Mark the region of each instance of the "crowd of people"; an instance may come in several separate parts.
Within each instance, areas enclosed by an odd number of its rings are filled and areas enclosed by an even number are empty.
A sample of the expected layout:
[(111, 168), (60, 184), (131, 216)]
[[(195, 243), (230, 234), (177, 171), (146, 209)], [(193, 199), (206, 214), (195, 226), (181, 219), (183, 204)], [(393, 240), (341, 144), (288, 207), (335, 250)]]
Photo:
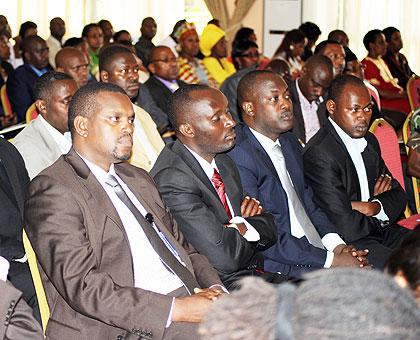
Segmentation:
[[(348, 36), (342, 29), (329, 32), (328, 39), (317, 44), (321, 31), (316, 24), (308, 22), (286, 33), (273, 57), (262, 56), (253, 28), (239, 28), (229, 50), (226, 35), (217, 18), (210, 21), (199, 36), (194, 23), (179, 19), (170, 35), (155, 46), (156, 21), (149, 16), (141, 22), (141, 36), (135, 44), (126, 29), (114, 33), (112, 23), (106, 20), (84, 26), (80, 37), (65, 39), (65, 22), (57, 17), (50, 21), (51, 36), (46, 40), (37, 35), (37, 24), (28, 21), (21, 25), (18, 36), (13, 38), (7, 19), (0, 15), (0, 86), (3, 86), (0, 127), (5, 128), (24, 122), (28, 123), (10, 142), (0, 137), (0, 296), (0, 339), (135, 339), (335, 339), (354, 336), (376, 339), (418, 339), (420, 335), (420, 227), (410, 231), (401, 221), (407, 202), (406, 192), (385, 165), (377, 139), (368, 130), (373, 119), (383, 117), (399, 132), (410, 108), (405, 85), (414, 74), (401, 50), (401, 34), (395, 27), (370, 31), (362, 38), (368, 54), (361, 62), (350, 49)], [(33, 275), (36, 269), (48, 303), (48, 322), (42, 324)], [(27, 247), (22, 244), (26, 234), (35, 254), (38, 265), (29, 269)]]

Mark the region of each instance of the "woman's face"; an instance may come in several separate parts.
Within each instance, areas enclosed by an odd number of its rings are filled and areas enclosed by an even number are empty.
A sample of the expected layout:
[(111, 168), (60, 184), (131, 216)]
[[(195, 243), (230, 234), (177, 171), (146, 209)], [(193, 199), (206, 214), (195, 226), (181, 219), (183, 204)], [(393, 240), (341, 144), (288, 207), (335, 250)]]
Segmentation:
[(306, 38), (302, 41), (297, 43), (291, 43), (290, 48), (290, 53), (292, 57), (300, 57), (304, 52), (305, 47), (307, 43), (307, 39)]
[(370, 43), (369, 45), (371, 50), (375, 56), (383, 56), (386, 54), (387, 48), (387, 42), (386, 42), (384, 34), (381, 33), (376, 36), (375, 41), (374, 43)]
[(199, 39), (198, 35), (196, 31), (192, 31), (188, 33), (187, 34), (185, 38), (183, 37), (180, 41), (181, 51), (187, 55), (193, 57), (194, 57), (198, 54), (199, 50)]

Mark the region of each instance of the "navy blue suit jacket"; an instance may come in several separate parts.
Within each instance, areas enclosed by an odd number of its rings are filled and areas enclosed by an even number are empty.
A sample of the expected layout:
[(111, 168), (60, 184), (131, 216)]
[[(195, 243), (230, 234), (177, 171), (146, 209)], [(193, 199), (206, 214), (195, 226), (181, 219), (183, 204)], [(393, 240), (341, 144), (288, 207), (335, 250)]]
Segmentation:
[[(236, 145), (228, 154), (235, 162), (239, 170), (244, 190), (249, 195), (258, 199), (266, 211), (274, 215), (278, 231), (278, 241), (274, 246), (264, 251), (265, 263), (265, 269), (274, 272), (279, 272), (295, 276), (299, 276), (305, 272), (323, 267), (326, 259), (326, 250), (320, 249), (311, 245), (304, 236), (299, 239), (291, 235), (291, 227), (287, 197), (274, 166), (266, 152), (247, 126), (240, 122), (235, 129), (237, 134)], [(325, 215), (313, 201), (313, 192), (307, 185), (304, 179), (301, 147), (292, 132), (286, 132), (279, 137), (288, 170), (295, 188), (308, 215), (322, 238), (328, 233), (337, 233), (336, 229)]]

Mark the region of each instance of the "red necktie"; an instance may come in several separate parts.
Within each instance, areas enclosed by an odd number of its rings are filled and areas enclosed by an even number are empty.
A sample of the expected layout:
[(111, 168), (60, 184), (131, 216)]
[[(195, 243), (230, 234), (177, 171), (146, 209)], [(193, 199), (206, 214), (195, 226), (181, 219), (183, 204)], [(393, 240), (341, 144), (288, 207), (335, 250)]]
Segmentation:
[(227, 214), (228, 217), (228, 221), (230, 221), (232, 217), (229, 207), (227, 203), (227, 200), (225, 192), (224, 184), (220, 175), (216, 169), (214, 169), (214, 173), (211, 180), (223, 205)]

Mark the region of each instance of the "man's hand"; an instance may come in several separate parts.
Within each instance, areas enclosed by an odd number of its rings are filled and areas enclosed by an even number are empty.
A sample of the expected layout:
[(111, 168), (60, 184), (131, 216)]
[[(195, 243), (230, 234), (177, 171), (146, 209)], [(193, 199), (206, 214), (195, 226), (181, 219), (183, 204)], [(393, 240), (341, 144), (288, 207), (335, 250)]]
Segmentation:
[(216, 301), (218, 297), (219, 296), (225, 293), (222, 289), (221, 287), (214, 287), (212, 288), (205, 288), (203, 289), (199, 288), (195, 288), (194, 291), (195, 294), (202, 296), (212, 301)]
[(244, 236), (248, 229), (244, 223), (233, 223), (225, 225), (228, 228), (234, 228), (243, 236)]
[(366, 257), (369, 251), (368, 249), (362, 250), (358, 250), (352, 245), (339, 244), (334, 250), (334, 256), (342, 254), (349, 254), (355, 258), (359, 261), (359, 267), (365, 267), (369, 269), (371, 268), (368, 261)]
[(376, 196), (380, 194), (389, 190), (391, 190), (392, 186), (392, 178), (390, 175), (386, 174), (381, 174), (383, 175), (380, 175), (375, 184), (374, 189), (373, 195)]
[(249, 196), (246, 196), (243, 200), (241, 204), (241, 216), (245, 218), (250, 217), (261, 214), (263, 209), (259, 201), (254, 198), (250, 198)]
[(369, 217), (377, 215), (380, 212), (381, 206), (378, 202), (370, 202), (352, 201), (351, 203), (352, 209), (357, 211)]

